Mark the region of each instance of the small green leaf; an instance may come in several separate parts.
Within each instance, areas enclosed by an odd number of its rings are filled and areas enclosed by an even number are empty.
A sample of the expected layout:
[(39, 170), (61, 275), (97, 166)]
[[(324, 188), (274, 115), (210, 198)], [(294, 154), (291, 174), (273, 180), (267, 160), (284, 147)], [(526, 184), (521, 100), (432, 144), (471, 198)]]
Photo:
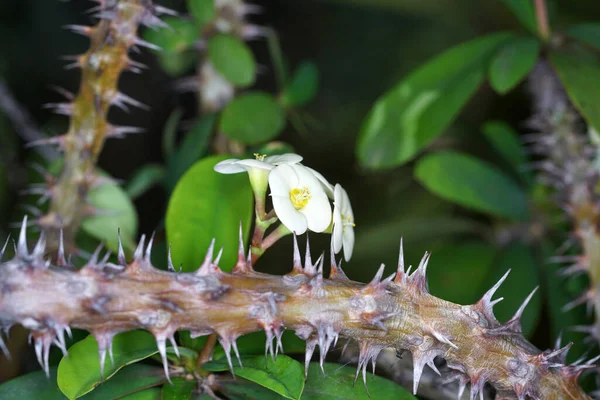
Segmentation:
[(20, 376), (16, 378), (0, 384), (0, 398), (4, 400), (21, 400), (32, 399), (55, 400), (63, 400), (67, 398), (61, 392), (56, 383), (56, 367), (50, 368), (50, 377), (48, 378), (43, 371), (39, 371)]
[(208, 23), (216, 17), (216, 12), (214, 2), (214, 0), (187, 0), (187, 8), (192, 16), (195, 18), (199, 26), (201, 27)]
[(281, 100), (284, 106), (289, 107), (300, 107), (309, 103), (315, 96), (317, 94), (319, 82), (319, 72), (315, 64), (311, 62), (303, 62), (296, 70), (290, 81), (286, 86), (282, 94)]
[(531, 0), (501, 0), (514, 14), (522, 25), (532, 33), (537, 34), (538, 30), (533, 1)]
[(104, 380), (101, 375), (97, 341), (91, 335), (69, 348), (68, 357), (63, 357), (59, 365), (57, 382), (62, 392), (70, 399), (76, 399), (91, 391), (103, 382), (109, 379), (123, 367), (156, 354), (157, 350), (155, 339), (148, 331), (132, 331), (119, 334), (113, 339), (112, 345), (114, 360), (113, 366), (107, 355), (104, 368)]
[(484, 242), (470, 241), (471, 242), (450, 243), (432, 252), (428, 270), (428, 282), (432, 294), (447, 301), (465, 305), (475, 303), (481, 295), (484, 284), (492, 266), (497, 249), (493, 246)]
[(526, 77), (536, 64), (540, 48), (540, 43), (535, 37), (519, 37), (511, 40), (502, 47), (496, 54), (491, 62), (489, 74), (490, 83), (493, 89), (500, 94), (504, 94), (510, 91)]
[(593, 53), (586, 49), (580, 48), (565, 48), (567, 49), (555, 50), (550, 53), (550, 59), (560, 79), (566, 90), (569, 97), (575, 106), (581, 113), (589, 124), (598, 132), (600, 132), (600, 63)]
[(383, 399), (406, 400), (418, 400), (410, 392), (394, 382), (379, 376), (369, 376), (367, 381), (368, 393), (363, 385), (358, 384), (354, 385), (356, 369), (354, 368), (332, 363), (324, 363), (325, 374), (322, 373), (318, 363), (311, 363), (305, 387), (302, 396), (302, 400), (320, 400), (325, 399), (348, 400), (364, 400)]
[(600, 23), (583, 23), (571, 27), (565, 32), (567, 35), (579, 40), (593, 47), (598, 50), (600, 50)]
[(415, 176), (424, 186), (437, 195), (445, 199), (476, 210), (498, 216), (519, 220), (524, 220), (528, 218), (528, 205), (526, 195), (518, 185), (496, 168), (473, 157), (463, 154), (448, 151), (428, 155), (420, 160), (415, 169)]
[(163, 21), (173, 29), (160, 29), (158, 30), (148, 29), (144, 31), (144, 39), (161, 48), (161, 52), (170, 54), (177, 53), (181, 53), (191, 48), (199, 36), (199, 32), (193, 23), (184, 19), (177, 17), (163, 17)]
[(234, 99), (224, 110), (221, 116), (219, 130), (229, 137), (245, 144), (253, 145), (273, 139), (281, 132), (285, 125), (285, 117), (283, 109), (281, 107), (270, 94), (263, 92), (248, 92)]
[(221, 268), (227, 271), (232, 269), (237, 259), (238, 235), (240, 220), (244, 230), (244, 237), (248, 238), (253, 212), (252, 192), (247, 174), (225, 175), (213, 171), (214, 164), (229, 157), (218, 156), (206, 158), (196, 163), (182, 178), (177, 185), (169, 201), (166, 218), (166, 229), (168, 241), (172, 244), (172, 253), (175, 266), (183, 263), (183, 271), (195, 271), (202, 262), (207, 249), (213, 237), (216, 238), (216, 249), (224, 247), (224, 251), (220, 264)]
[(498, 153), (528, 185), (531, 181), (531, 174), (522, 169), (527, 163), (527, 158), (525, 152), (518, 134), (510, 125), (502, 121), (489, 121), (484, 124), (482, 131), (484, 135)]
[(180, 75), (193, 66), (197, 58), (195, 52), (189, 50), (193, 49), (193, 45), (199, 38), (199, 31), (195, 24), (182, 18), (172, 17), (167, 17), (162, 19), (173, 29), (160, 29), (158, 30), (148, 29), (144, 31), (144, 39), (149, 42), (154, 44), (163, 50), (157, 53), (157, 57), (162, 67), (169, 75), (174, 76)]
[(161, 400), (162, 396), (162, 392), (161, 389), (156, 388), (153, 388), (133, 393), (124, 397), (119, 398), (119, 400)]
[(132, 250), (135, 246), (134, 239), (137, 233), (138, 225), (138, 218), (136, 210), (131, 199), (122, 187), (116, 184), (110, 183), (105, 183), (93, 189), (89, 192), (89, 203), (98, 211), (99, 215), (87, 217), (82, 221), (81, 228), (88, 234), (96, 239), (104, 241), (109, 249), (116, 252), (118, 249), (117, 231), (120, 229), (123, 246)]
[(400, 165), (408, 161), (429, 144), (449, 126), (466, 103), (477, 90), (485, 78), (491, 58), (499, 46), (512, 36), (504, 32), (477, 39), (458, 45), (426, 63), (408, 76), (377, 101), (361, 127), (358, 141), (357, 154), (361, 164), (370, 168), (384, 168)]
[[(506, 280), (494, 295), (494, 299), (504, 297), (503, 301), (494, 306), (494, 312), (498, 320), (502, 322), (508, 321), (518, 309), (524, 300), (539, 283), (539, 275), (536, 262), (531, 250), (526, 246), (520, 243), (514, 243), (500, 253), (499, 258), (494, 261), (494, 267), (487, 280), (486, 288), (490, 288), (511, 268), (511, 272)], [(522, 320), (522, 328), (525, 336), (530, 337), (535, 330), (541, 310), (541, 293), (537, 292), (533, 297), (525, 310)]]
[(162, 400), (187, 400), (191, 398), (192, 391), (193, 391), (197, 383), (193, 380), (189, 380), (182, 378), (172, 378), (172, 384), (167, 383), (163, 386), (162, 391)]
[(211, 114), (205, 114), (196, 122), (186, 134), (181, 144), (178, 148), (174, 155), (168, 158), (165, 185), (169, 192), (171, 192), (183, 174), (197, 161), (206, 154), (215, 122), (215, 115)]
[(127, 193), (131, 199), (136, 199), (156, 184), (162, 180), (165, 174), (164, 167), (158, 164), (148, 164), (138, 169), (129, 180), (126, 189)]
[(163, 369), (164, 368), (137, 363), (125, 367), (116, 373), (111, 379), (100, 384), (92, 391), (82, 397), (82, 400), (101, 400), (119, 398), (135, 392), (141, 391), (152, 387), (162, 385), (166, 380)]
[(246, 44), (241, 40), (234, 36), (225, 34), (219, 34), (209, 39), (207, 46), (209, 58), (216, 69), (229, 81), (235, 85), (241, 87), (246, 87), (251, 85), (255, 82), (256, 68), (256, 64), (253, 54)]
[[(279, 355), (274, 362), (270, 357), (260, 356), (256, 357), (242, 358), (243, 368), (234, 363), (234, 371), (236, 375), (265, 387), (275, 392), (288, 399), (299, 399), (302, 393), (304, 386), (304, 368), (302, 364), (295, 360), (287, 356)], [(229, 371), (227, 360), (221, 360), (213, 361), (203, 365), (203, 369), (214, 372)]]

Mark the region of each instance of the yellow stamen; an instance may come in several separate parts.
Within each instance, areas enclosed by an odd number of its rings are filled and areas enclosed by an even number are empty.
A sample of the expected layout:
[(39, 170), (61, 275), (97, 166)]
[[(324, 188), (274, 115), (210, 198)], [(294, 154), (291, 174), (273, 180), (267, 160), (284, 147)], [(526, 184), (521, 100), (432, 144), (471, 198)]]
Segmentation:
[(308, 202), (312, 196), (309, 191), (307, 187), (302, 188), (295, 188), (291, 190), (289, 194), (291, 202), (296, 210), (302, 209)]
[(352, 217), (350, 216), (344, 216), (342, 213), (342, 225), (345, 226), (350, 226), (355, 227), (356, 225), (353, 221)]
[(264, 161), (264, 158), (268, 155), (264, 154), (260, 155), (259, 153), (255, 153), (253, 154), (256, 160), (260, 161)]

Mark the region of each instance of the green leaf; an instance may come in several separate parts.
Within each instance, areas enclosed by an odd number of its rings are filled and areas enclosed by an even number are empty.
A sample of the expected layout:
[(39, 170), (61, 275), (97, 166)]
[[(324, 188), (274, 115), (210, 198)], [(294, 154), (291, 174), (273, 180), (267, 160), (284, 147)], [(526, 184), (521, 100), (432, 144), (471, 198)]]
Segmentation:
[(156, 388), (147, 389), (142, 391), (136, 392), (127, 396), (119, 398), (119, 400), (161, 400), (162, 396), (161, 389)]
[(163, 50), (156, 54), (162, 67), (169, 75), (176, 76), (181, 74), (193, 66), (196, 60), (196, 54), (192, 51), (187, 51), (192, 49), (194, 44), (199, 38), (199, 31), (195, 24), (182, 18), (174, 17), (166, 17), (162, 20), (169, 25), (172, 29), (160, 29), (158, 30), (148, 29), (144, 31), (144, 39), (149, 42), (154, 44)]
[(251, 383), (241, 379), (228, 381), (221, 389), (228, 399), (235, 400), (281, 400), (283, 397), (268, 389), (259, 385)]
[(303, 62), (296, 70), (290, 81), (286, 86), (282, 94), (281, 100), (284, 106), (289, 107), (301, 107), (313, 100), (317, 93), (319, 82), (319, 72), (315, 64), (311, 62)]
[(156, 184), (162, 180), (165, 174), (164, 167), (158, 164), (148, 164), (135, 171), (131, 178), (130, 178), (126, 188), (127, 193), (131, 199), (136, 199)]
[(401, 81), (390, 91), (378, 100), (363, 123), (359, 135), (357, 153), (360, 163), (368, 168), (383, 168), (396, 166), (407, 162), (445, 130), (452, 122), (466, 103), (477, 90), (485, 78), (489, 63), (497, 48), (512, 36), (505, 33), (498, 33), (460, 44), (429, 61)]
[[(494, 307), (494, 312), (498, 320), (502, 322), (508, 321), (518, 309), (524, 300), (539, 283), (539, 275), (536, 262), (531, 250), (522, 243), (514, 243), (501, 252), (499, 257), (494, 263), (494, 267), (487, 280), (486, 289), (491, 287), (511, 268), (511, 272), (505, 281), (495, 294), (494, 298), (505, 298)], [(530, 337), (535, 330), (541, 310), (541, 293), (536, 293), (525, 310), (522, 320), (522, 328), (525, 336)]]
[(183, 263), (183, 271), (195, 271), (202, 262), (207, 249), (213, 237), (216, 238), (216, 248), (224, 247), (224, 252), (220, 263), (222, 269), (228, 271), (232, 269), (237, 259), (238, 237), (239, 224), (241, 220), (244, 231), (244, 238), (247, 239), (253, 213), (252, 192), (247, 174), (224, 175), (213, 171), (214, 164), (229, 157), (218, 156), (206, 158), (196, 163), (182, 178), (177, 185), (169, 201), (166, 218), (166, 229), (168, 241), (172, 244), (172, 253), (175, 266)]
[(193, 391), (197, 383), (193, 380), (189, 380), (182, 378), (172, 378), (172, 384), (167, 383), (163, 386), (162, 391), (162, 400), (187, 400), (191, 398), (192, 391)]
[(207, 46), (209, 59), (217, 70), (229, 81), (235, 85), (241, 87), (246, 87), (251, 85), (255, 82), (256, 68), (256, 64), (253, 54), (246, 44), (241, 40), (234, 36), (225, 34), (219, 34), (209, 39)]
[(0, 384), (0, 398), (4, 400), (19, 400), (32, 399), (55, 400), (63, 400), (67, 398), (61, 392), (56, 383), (56, 368), (52, 367), (50, 370), (50, 377), (48, 378), (43, 371), (39, 371), (20, 376), (16, 378)]
[(421, 159), (415, 169), (415, 177), (430, 191), (443, 198), (469, 208), (497, 216), (520, 220), (526, 220), (528, 216), (528, 204), (526, 195), (518, 185), (494, 167), (471, 156), (448, 151), (429, 155)]
[(600, 132), (600, 63), (593, 53), (583, 48), (570, 48), (568, 49), (555, 50), (550, 53), (551, 61), (561, 81), (565, 88), (570, 99), (589, 124), (598, 132)]
[(208, 23), (216, 17), (216, 12), (214, 2), (214, 0), (187, 0), (187, 8), (192, 16), (195, 18), (199, 26), (201, 27)]
[[(304, 368), (302, 364), (295, 360), (287, 356), (279, 355), (274, 363), (270, 357), (261, 356), (246, 358), (242, 358), (243, 368), (234, 363), (234, 371), (236, 375), (265, 387), (275, 392), (288, 399), (299, 399), (302, 393), (304, 386)], [(213, 361), (203, 365), (203, 369), (215, 372), (228, 371), (229, 367), (226, 360)]]
[(584, 23), (570, 27), (565, 33), (570, 36), (583, 42), (590, 46), (594, 47), (595, 49), (600, 50), (600, 23)]
[(125, 367), (116, 373), (111, 379), (100, 384), (92, 391), (82, 397), (82, 400), (101, 400), (119, 398), (135, 392), (141, 391), (151, 387), (162, 385), (166, 380), (163, 369), (164, 368), (137, 363)]
[(363, 385), (360, 384), (354, 385), (356, 369), (332, 363), (324, 363), (325, 374), (322, 373), (318, 363), (311, 363), (305, 387), (302, 396), (302, 400), (320, 400), (324, 399), (347, 400), (362, 400), (383, 399), (406, 400), (414, 400), (418, 399), (401, 386), (392, 381), (376, 375), (372, 377), (369, 376), (367, 381), (368, 393)]
[(505, 5), (508, 8), (512, 11), (522, 25), (532, 33), (537, 34), (538, 32), (537, 23), (535, 13), (534, 4), (533, 0), (501, 0)]
[(165, 185), (169, 192), (171, 192), (183, 174), (197, 161), (206, 154), (216, 117), (212, 114), (205, 114), (198, 120), (186, 134), (181, 144), (173, 156), (168, 158)]
[(478, 300), (482, 293), (486, 279), (492, 266), (497, 251), (495, 247), (484, 242), (476, 241), (451, 243), (432, 252), (428, 270), (428, 281), (431, 293), (442, 299), (463, 305), (472, 304)]
[(498, 51), (491, 62), (489, 74), (490, 83), (493, 89), (500, 94), (504, 94), (510, 91), (524, 79), (534, 67), (537, 61), (540, 49), (540, 43), (535, 37), (519, 37), (511, 40)]
[(528, 162), (527, 156), (518, 133), (508, 124), (502, 121), (489, 121), (484, 124), (482, 128), (483, 134), (500, 156), (511, 166), (521, 182), (528, 186), (531, 186), (533, 177), (531, 172), (525, 168)]
[(82, 221), (81, 228), (88, 234), (96, 239), (104, 241), (107, 247), (114, 252), (118, 251), (118, 239), (117, 232), (120, 228), (122, 242), (124, 247), (131, 250), (135, 247), (134, 239), (137, 233), (138, 225), (138, 218), (136, 210), (131, 199), (122, 187), (116, 184), (110, 183), (105, 183), (93, 189), (89, 192), (89, 202), (101, 215), (87, 217)]
[(283, 109), (281, 107), (270, 94), (263, 92), (247, 92), (234, 99), (224, 110), (221, 116), (219, 130), (229, 137), (245, 144), (251, 145), (256, 144), (270, 140), (274, 138), (281, 132), (285, 125), (285, 117)]
[(107, 355), (105, 362), (103, 379), (100, 373), (100, 366), (97, 342), (92, 335), (70, 347), (68, 357), (63, 357), (58, 368), (58, 384), (62, 392), (70, 399), (76, 399), (91, 391), (100, 384), (110, 378), (123, 367), (156, 354), (157, 350), (155, 339), (148, 331), (132, 331), (115, 335), (112, 345), (114, 360), (113, 366)]

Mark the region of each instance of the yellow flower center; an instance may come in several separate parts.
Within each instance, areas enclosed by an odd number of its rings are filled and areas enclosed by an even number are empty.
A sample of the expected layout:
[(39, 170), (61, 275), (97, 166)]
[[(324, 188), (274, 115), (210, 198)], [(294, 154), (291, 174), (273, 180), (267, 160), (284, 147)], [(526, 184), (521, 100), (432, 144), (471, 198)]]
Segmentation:
[(311, 195), (307, 187), (302, 188), (295, 188), (291, 190), (289, 194), (291, 202), (296, 210), (302, 209), (308, 202), (312, 196)]
[(256, 160), (260, 161), (264, 161), (264, 158), (268, 155), (264, 154), (255, 153), (253, 154)]
[(345, 226), (350, 226), (354, 227), (356, 226), (351, 216), (346, 216), (342, 214), (342, 225)]

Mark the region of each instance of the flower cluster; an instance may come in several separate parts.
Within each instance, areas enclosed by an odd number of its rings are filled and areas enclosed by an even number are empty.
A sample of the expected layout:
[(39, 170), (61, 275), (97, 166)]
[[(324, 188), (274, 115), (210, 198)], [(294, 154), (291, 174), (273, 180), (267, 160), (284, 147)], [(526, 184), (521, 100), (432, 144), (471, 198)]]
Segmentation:
[[(345, 261), (351, 258), (354, 245), (354, 216), (347, 193), (338, 183), (333, 187), (321, 173), (301, 164), (302, 157), (295, 154), (286, 154), (274, 156), (270, 156), (255, 154), (255, 159), (231, 159), (220, 162), (214, 168), (217, 172), (228, 174), (248, 172), (257, 202), (262, 204), (268, 185), (275, 215), (289, 231), (299, 235), (304, 233), (308, 230), (315, 232), (331, 232), (334, 250), (337, 254), (343, 249)], [(333, 211), (329, 200), (333, 200)]]

